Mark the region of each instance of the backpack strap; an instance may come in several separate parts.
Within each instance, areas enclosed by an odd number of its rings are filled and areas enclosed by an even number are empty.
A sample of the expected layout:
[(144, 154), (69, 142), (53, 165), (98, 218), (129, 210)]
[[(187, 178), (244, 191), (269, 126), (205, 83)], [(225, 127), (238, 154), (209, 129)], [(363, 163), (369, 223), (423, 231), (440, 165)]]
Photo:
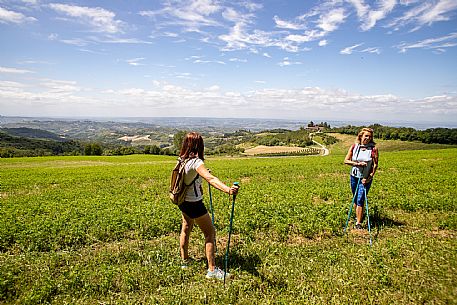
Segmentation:
[(357, 149), (357, 154), (355, 158), (357, 160), (360, 150), (361, 145), (359, 144), (354, 143), (352, 146), (352, 152), (354, 157), (354, 150)]
[(376, 147), (373, 147), (371, 153), (372, 160), (373, 159), (377, 159), (378, 157), (378, 152)]
[[(186, 184), (184, 183), (185, 186), (188, 187), (192, 185), (193, 185), (194, 191), (195, 196), (198, 197), (197, 187), (196, 186), (195, 181), (200, 177), (198, 173), (197, 174), (190, 184)], [(186, 165), (187, 163), (191, 160), (196, 158), (189, 158), (185, 160)]]
[(198, 196), (197, 188), (195, 182), (198, 178), (199, 176), (199, 175), (198, 173), (197, 175), (192, 182), (194, 190), (194, 193), (197, 198)]

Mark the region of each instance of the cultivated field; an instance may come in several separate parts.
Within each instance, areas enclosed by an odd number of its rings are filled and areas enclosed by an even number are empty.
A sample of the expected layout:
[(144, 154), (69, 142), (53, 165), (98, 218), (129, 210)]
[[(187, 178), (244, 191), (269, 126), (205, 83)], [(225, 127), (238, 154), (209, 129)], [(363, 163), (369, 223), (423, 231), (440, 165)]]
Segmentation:
[[(175, 162), (173, 157), (137, 155), (118, 157), (55, 157), (0, 159), (0, 303), (11, 304), (139, 304), (399, 304), (455, 304), (457, 297), (457, 149), (412, 150), (394, 151), (395, 145), (385, 142), (385, 152), (380, 144), (380, 165), (369, 198), (374, 243), (370, 248), (368, 232), (351, 230), (347, 236), (342, 233), (351, 197), (348, 182), (349, 167), (343, 165), (345, 145), (335, 146), (334, 153), (325, 157), (261, 158), (215, 158), (206, 160), (207, 166), (227, 184), (238, 180), (242, 187), (236, 203), (231, 249), (230, 272), (234, 275), (224, 288), (223, 283), (205, 280), (206, 267), (203, 249), (203, 238), (197, 227), (192, 235), (190, 252), (197, 262), (187, 270), (181, 271), (178, 250), (178, 236), (180, 228), (180, 212), (167, 198), (169, 174)], [(229, 197), (213, 190), (218, 246), (217, 260), (221, 267), (230, 213)]]
[(288, 156), (296, 155), (294, 156), (307, 155), (315, 155), (322, 154), (321, 148), (311, 147), (305, 147), (279, 146), (270, 146), (258, 145), (258, 146), (245, 150), (244, 155), (251, 156)]
[(245, 154), (248, 155), (253, 155), (271, 153), (293, 152), (297, 152), (304, 149), (301, 147), (279, 146), (272, 146), (258, 145), (258, 146), (248, 149), (245, 150)]

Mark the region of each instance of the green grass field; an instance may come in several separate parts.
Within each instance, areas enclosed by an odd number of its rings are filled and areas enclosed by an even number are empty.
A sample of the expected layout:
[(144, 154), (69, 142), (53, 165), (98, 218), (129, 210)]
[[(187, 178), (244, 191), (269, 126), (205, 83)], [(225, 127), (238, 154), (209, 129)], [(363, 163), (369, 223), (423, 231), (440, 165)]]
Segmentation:
[[(374, 244), (370, 248), (368, 232), (351, 230), (346, 236), (343, 230), (351, 197), (348, 180), (349, 167), (342, 164), (346, 147), (340, 143), (328, 157), (248, 158), (208, 158), (205, 163), (224, 182), (240, 181), (242, 188), (237, 198), (231, 248), (230, 271), (234, 277), (225, 285), (205, 279), (206, 264), (202, 233), (196, 227), (191, 238), (190, 253), (197, 261), (187, 270), (181, 271), (178, 250), (178, 238), (180, 227), (180, 212), (167, 198), (170, 171), (175, 164), (174, 157), (137, 155), (118, 157), (56, 157), (0, 159), (0, 304), (201, 304), (455, 304), (457, 299), (457, 190), (457, 148), (395, 151), (389, 143), (380, 145), (380, 167), (369, 195), (370, 217)], [(222, 266), (230, 213), (229, 197), (214, 190), (213, 195), (217, 230), (218, 264)]]

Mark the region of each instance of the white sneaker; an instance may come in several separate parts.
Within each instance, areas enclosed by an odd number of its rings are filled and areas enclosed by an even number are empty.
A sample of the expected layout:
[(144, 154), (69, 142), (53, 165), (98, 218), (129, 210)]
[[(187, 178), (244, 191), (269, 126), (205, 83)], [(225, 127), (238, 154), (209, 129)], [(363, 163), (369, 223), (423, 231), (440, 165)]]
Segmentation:
[(188, 269), (190, 265), (194, 263), (194, 259), (190, 258), (184, 260), (182, 260), (181, 265), (181, 269), (184, 270)]
[(212, 271), (208, 270), (206, 277), (207, 279), (211, 279), (224, 280), (224, 273), (225, 275), (225, 279), (227, 279), (230, 277), (230, 273), (225, 273), (224, 271), (217, 267), (215, 267), (214, 271)]

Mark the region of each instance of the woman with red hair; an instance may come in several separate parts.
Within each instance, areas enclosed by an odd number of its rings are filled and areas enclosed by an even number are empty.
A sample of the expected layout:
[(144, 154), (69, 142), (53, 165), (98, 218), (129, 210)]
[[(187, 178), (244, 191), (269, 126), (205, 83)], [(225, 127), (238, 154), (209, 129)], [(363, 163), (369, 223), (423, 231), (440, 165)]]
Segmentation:
[[(224, 271), (215, 266), (215, 229), (213, 225), (209, 214), (203, 202), (202, 178), (204, 179), (215, 188), (231, 195), (237, 194), (238, 190), (237, 186), (229, 187), (208, 171), (204, 164), (204, 144), (202, 136), (195, 132), (190, 132), (184, 138), (180, 152), (180, 158), (187, 161), (185, 166), (184, 183), (189, 186), (185, 196), (185, 201), (178, 206), (182, 213), (182, 227), (180, 235), (180, 252), (183, 263), (182, 267), (186, 269), (189, 258), (188, 251), (189, 237), (194, 225), (197, 224), (203, 232), (205, 239), (205, 251), (208, 263), (208, 270), (205, 278), (213, 278), (223, 280), (224, 278)], [(225, 278), (230, 277), (227, 272)]]

